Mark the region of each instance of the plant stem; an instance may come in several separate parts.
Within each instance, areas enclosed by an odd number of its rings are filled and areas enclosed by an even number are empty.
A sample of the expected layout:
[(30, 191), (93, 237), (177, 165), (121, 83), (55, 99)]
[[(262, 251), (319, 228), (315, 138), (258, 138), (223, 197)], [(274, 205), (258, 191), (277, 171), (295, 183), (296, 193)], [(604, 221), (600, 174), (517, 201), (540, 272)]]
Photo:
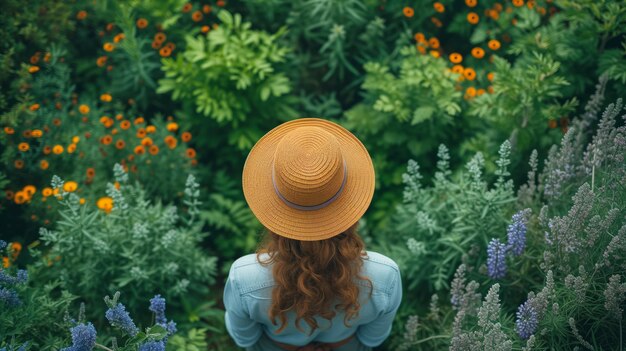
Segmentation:
[(431, 336), (424, 339), (419, 340), (412, 344), (415, 345), (428, 341), (435, 339), (450, 338), (450, 335), (434, 335), (436, 336)]
[(107, 351), (115, 351), (103, 345), (96, 343), (95, 346)]

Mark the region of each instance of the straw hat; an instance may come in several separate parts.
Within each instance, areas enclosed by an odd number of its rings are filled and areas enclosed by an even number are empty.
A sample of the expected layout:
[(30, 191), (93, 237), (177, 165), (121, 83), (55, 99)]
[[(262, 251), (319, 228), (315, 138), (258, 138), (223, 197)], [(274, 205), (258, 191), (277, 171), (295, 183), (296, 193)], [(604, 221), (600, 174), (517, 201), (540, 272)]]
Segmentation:
[(364, 145), (350, 132), (338, 124), (319, 118), (302, 118), (283, 123), (271, 130), (258, 141), (250, 151), (243, 168), (242, 183), (245, 198), (251, 210), (264, 226), (277, 234), (288, 238), (306, 241), (327, 239), (341, 233), (357, 222), (367, 210), (374, 194), (375, 182), (375, 174), (372, 161)]

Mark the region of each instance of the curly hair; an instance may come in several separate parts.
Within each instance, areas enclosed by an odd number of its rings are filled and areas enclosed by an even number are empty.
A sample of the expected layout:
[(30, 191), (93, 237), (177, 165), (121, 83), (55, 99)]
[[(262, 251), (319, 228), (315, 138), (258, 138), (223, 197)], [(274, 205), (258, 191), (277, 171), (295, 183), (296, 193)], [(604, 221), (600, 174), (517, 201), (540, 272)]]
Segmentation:
[[(280, 320), (279, 334), (286, 326), (286, 313), (291, 310), (296, 310), (296, 326), (301, 332), (300, 321), (304, 320), (311, 328), (311, 333), (319, 327), (314, 317), (318, 315), (327, 320), (332, 319), (337, 313), (331, 309), (332, 300), (339, 299), (334, 308), (345, 311), (344, 324), (348, 327), (348, 320), (357, 317), (361, 306), (358, 300), (360, 284), (354, 281), (355, 277), (366, 282), (369, 287), (369, 297), (371, 298), (373, 287), (372, 281), (367, 277), (360, 274), (363, 263), (362, 257), (367, 257), (364, 243), (357, 231), (358, 222), (347, 230), (329, 239), (314, 241), (301, 241), (280, 236), (266, 228), (264, 238), (256, 252), (258, 261), (265, 267), (273, 262), (272, 271), (274, 279), (277, 284), (272, 291), (272, 303), (268, 312), (273, 325), (277, 325), (276, 318)], [(265, 261), (261, 261), (260, 255), (266, 252), (270, 257)]]

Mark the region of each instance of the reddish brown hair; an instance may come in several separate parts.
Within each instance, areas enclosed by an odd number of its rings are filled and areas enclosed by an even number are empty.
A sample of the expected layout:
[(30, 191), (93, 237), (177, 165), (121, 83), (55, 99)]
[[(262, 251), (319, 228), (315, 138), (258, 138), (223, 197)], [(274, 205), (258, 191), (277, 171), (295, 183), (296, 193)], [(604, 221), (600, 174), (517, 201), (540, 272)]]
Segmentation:
[[(364, 243), (357, 232), (358, 222), (347, 230), (329, 239), (314, 241), (302, 241), (283, 237), (265, 228), (265, 236), (256, 253), (259, 261), (264, 267), (273, 262), (272, 272), (277, 285), (273, 290), (269, 315), (274, 325), (278, 325), (276, 319), (280, 320), (279, 334), (286, 326), (286, 313), (291, 310), (296, 310), (296, 327), (302, 331), (299, 323), (303, 319), (311, 328), (311, 334), (318, 326), (314, 316), (320, 316), (328, 321), (336, 315), (331, 306), (334, 299), (338, 299), (339, 303), (334, 306), (337, 310), (345, 310), (344, 325), (348, 326), (347, 321), (358, 316), (361, 305), (358, 300), (360, 284), (354, 282), (355, 277), (368, 283), (371, 297), (373, 286), (370, 279), (359, 274), (363, 265), (362, 257), (367, 257)], [(261, 261), (260, 256), (264, 252), (270, 256), (266, 261)]]

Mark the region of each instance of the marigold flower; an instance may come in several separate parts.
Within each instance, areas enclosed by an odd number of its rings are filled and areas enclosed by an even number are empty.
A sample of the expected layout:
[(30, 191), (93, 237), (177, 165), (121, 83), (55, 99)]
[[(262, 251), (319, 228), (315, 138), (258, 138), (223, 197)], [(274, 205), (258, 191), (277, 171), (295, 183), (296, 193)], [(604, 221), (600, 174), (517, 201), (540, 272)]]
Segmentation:
[(465, 0), (465, 4), (469, 7), (475, 7), (477, 4), (477, 0)]
[(140, 155), (141, 155), (145, 154), (145, 149), (143, 145), (139, 145), (134, 148), (134, 150), (135, 154)]
[(149, 152), (151, 155), (155, 155), (158, 154), (159, 150), (158, 146), (156, 145), (151, 145), (149, 148)]
[(120, 123), (120, 128), (124, 130), (129, 129), (131, 125), (130, 121), (126, 120), (125, 120)]
[(142, 139), (141, 144), (141, 145), (145, 146), (149, 146), (153, 144), (153, 140), (149, 137), (146, 137)]
[(36, 187), (32, 185), (26, 185), (22, 190), (29, 198), (36, 193)]
[(136, 119), (135, 117), (134, 123), (135, 125), (145, 123), (145, 119), (142, 117), (137, 117)]
[(76, 18), (79, 20), (84, 20), (87, 16), (87, 12), (85, 10), (81, 10), (77, 12)]
[(403, 8), (403, 13), (405, 17), (410, 18), (414, 16), (414, 9), (408, 6)]
[(431, 50), (430, 53), (433, 57), (438, 58), (440, 57), (440, 55), (439, 51), (433, 50)]
[(34, 65), (38, 63), (40, 58), (40, 52), (37, 52), (37, 53), (30, 57), (30, 63)]
[(29, 196), (23, 191), (20, 191), (16, 192), (13, 199), (16, 204), (22, 204), (29, 200)]
[(492, 50), (498, 50), (501, 46), (500, 42), (498, 40), (494, 39), (493, 39), (488, 42), (488, 47)]
[(167, 38), (165, 34), (161, 32), (159, 32), (155, 34), (154, 39), (155, 42), (163, 43), (166, 39)]
[(433, 48), (434, 49), (438, 49), (440, 47), (440, 43), (438, 39), (433, 37), (434, 38), (430, 38), (428, 41), (429, 46)]
[(73, 153), (76, 149), (76, 144), (75, 144), (71, 143), (73, 144), (68, 145), (67, 150), (68, 153)]
[(482, 95), (486, 92), (485, 89), (479, 88), (481, 89), (477, 89), (476, 94), (477, 96), (481, 96)]
[(465, 68), (463, 74), (466, 79), (472, 81), (470, 80), (474, 80), (476, 76), (476, 73), (474, 69), (470, 68)]
[(490, 72), (487, 74), (487, 78), (489, 81), (493, 81), (494, 77), (494, 73), (492, 72)]
[(471, 50), (471, 52), (472, 56), (478, 59), (479, 59), (483, 58), (485, 53), (483, 49), (479, 47), (476, 47)]
[(113, 139), (111, 135), (104, 135), (100, 140), (100, 141), (103, 145), (107, 145), (111, 144)]
[(437, 27), (442, 27), (443, 23), (437, 18), (435, 17), (431, 17), (431, 22)]
[(467, 99), (472, 98), (476, 96), (476, 88), (474, 87), (468, 87), (465, 92), (465, 98)]
[(66, 181), (63, 186), (63, 190), (67, 192), (72, 192), (76, 191), (78, 187), (78, 183), (74, 181)]
[(464, 69), (462, 65), (454, 65), (451, 69), (452, 72), (458, 74), (460, 74), (462, 77)]
[(192, 19), (194, 22), (198, 22), (202, 20), (203, 19), (203, 15), (201, 11), (194, 11), (192, 15)]
[(14, 128), (10, 127), (6, 126), (8, 127), (4, 127), (4, 130), (5, 134), (10, 135), (14, 134), (15, 132)]
[(104, 102), (108, 102), (112, 101), (112, 96), (110, 94), (106, 93), (100, 96), (100, 100)]
[(435, 2), (433, 5), (434, 8), (436, 12), (443, 13), (445, 10), (445, 6), (441, 3), (439, 2)]
[(106, 64), (108, 57), (106, 56), (100, 56), (96, 61), (97, 66), (102, 67)]
[(146, 127), (146, 132), (151, 134), (156, 132), (156, 127), (152, 125)]
[(83, 205), (86, 203), (86, 202), (85, 198), (80, 198), (79, 201), (80, 204)]
[(115, 44), (119, 42), (125, 38), (125, 34), (124, 33), (120, 33), (116, 35), (113, 40)]
[(40, 104), (36, 103), (32, 105), (28, 108), (32, 111), (35, 111), (39, 109), (40, 108)]
[(170, 48), (166, 47), (164, 47), (160, 49), (159, 54), (163, 57), (169, 57), (171, 55), (171, 51)]
[(113, 51), (115, 47), (114, 46), (114, 45), (108, 42), (107, 42), (103, 45), (103, 49), (108, 52), (109, 52)]
[(190, 132), (183, 132), (181, 136), (181, 140), (184, 142), (189, 142), (191, 140), (192, 136)]
[(192, 4), (191, 3), (187, 3), (183, 6), (182, 11), (183, 13), (187, 13), (187, 12), (191, 11), (192, 7)]
[(177, 123), (175, 122), (171, 122), (167, 124), (167, 130), (171, 132), (173, 132), (177, 131), (179, 127)]
[(54, 120), (53, 118), (53, 122), (52, 120), (54, 126), (58, 126), (57, 127), (61, 125), (61, 120), (59, 118), (55, 118)]
[(144, 138), (146, 136), (146, 132), (144, 128), (141, 128), (137, 130), (136, 136), (139, 138)]
[(54, 154), (58, 154), (56, 155), (63, 153), (64, 149), (63, 146), (57, 144), (57, 145), (54, 146), (52, 150)]
[(44, 197), (48, 197), (52, 195), (53, 193), (53, 189), (49, 187), (45, 187), (47, 188), (42, 189), (42, 194)]
[(550, 119), (548, 123), (549, 128), (553, 129), (557, 127), (557, 121), (554, 119)]
[(196, 156), (196, 151), (192, 148), (188, 148), (186, 151), (186, 156), (189, 158), (195, 158)]
[(512, 0), (513, 5), (517, 7), (520, 7), (524, 5), (524, 0)]
[(31, 132), (31, 136), (35, 138), (40, 138), (43, 134), (42, 130), (36, 129)]
[(28, 71), (30, 72), (28, 73), (35, 73), (39, 71), (41, 69), (37, 66), (33, 65), (34, 66), (29, 67)]
[(72, 143), (76, 144), (80, 141), (80, 137), (78, 136), (73, 136), (72, 139)]
[(112, 198), (107, 196), (108, 197), (102, 197), (98, 199), (96, 204), (99, 209), (104, 211), (106, 214), (110, 213), (113, 208), (114, 204)]
[(498, 20), (499, 18), (499, 12), (495, 10), (492, 9), (488, 11), (488, 16), (495, 20)]
[(478, 14), (474, 13), (475, 12), (471, 12), (467, 14), (467, 19), (470, 24), (476, 24), (479, 22), (479, 18)]
[(22, 132), (23, 137), (27, 138), (31, 138), (32, 136), (32, 131), (28, 129)]
[(426, 43), (425, 36), (423, 33), (419, 32), (414, 35), (414, 39), (419, 43)]
[(29, 150), (30, 148), (29, 144), (24, 142), (23, 142), (18, 145), (18, 149), (23, 152), (25, 152)]
[(41, 160), (40, 163), (40, 167), (43, 171), (44, 170), (48, 169), (49, 165), (49, 162), (46, 160)]
[(153, 49), (156, 49), (154, 50), (161, 48), (162, 43), (154, 41), (153, 41), (151, 45)]
[(9, 190), (5, 190), (5, 198), (8, 200), (12, 200), (14, 197), (15, 193), (13, 191)]
[(487, 91), (491, 94), (495, 93), (494, 92), (494, 90), (493, 86), (488, 86)]
[(493, 6), (493, 7), (496, 11), (500, 12), (504, 9), (503, 8), (502, 4), (498, 3), (495, 3)]
[(136, 22), (136, 24), (139, 29), (143, 29), (147, 27), (148, 26), (148, 22), (147, 20), (143, 18), (139, 18)]
[(212, 9), (210, 5), (203, 5), (202, 10), (205, 14), (209, 14), (212, 10)]
[(86, 114), (90, 112), (90, 110), (89, 106), (85, 105), (86, 104), (81, 104), (79, 107), (79, 112), (82, 114)]
[(105, 31), (109, 31), (113, 30), (114, 26), (114, 24), (112, 23), (108, 23), (105, 28), (107, 30)]
[(170, 149), (174, 149), (175, 148), (177, 144), (177, 139), (172, 136), (171, 135), (166, 137), (165, 138), (164, 140), (166, 144)]
[(463, 58), (461, 54), (457, 53), (453, 53), (449, 55), (449, 58), (451, 62), (457, 64), (462, 62)]
[(227, 3), (223, 0), (217, 0), (216, 3), (216, 5), (220, 7), (224, 7), (226, 4)]
[(169, 43), (165, 44), (165, 47), (169, 48), (171, 51), (175, 51), (173, 50), (177, 47), (176, 46), (173, 42), (167, 42)]
[(46, 155), (50, 154), (52, 152), (52, 148), (50, 146), (46, 145), (43, 149), (43, 153)]

